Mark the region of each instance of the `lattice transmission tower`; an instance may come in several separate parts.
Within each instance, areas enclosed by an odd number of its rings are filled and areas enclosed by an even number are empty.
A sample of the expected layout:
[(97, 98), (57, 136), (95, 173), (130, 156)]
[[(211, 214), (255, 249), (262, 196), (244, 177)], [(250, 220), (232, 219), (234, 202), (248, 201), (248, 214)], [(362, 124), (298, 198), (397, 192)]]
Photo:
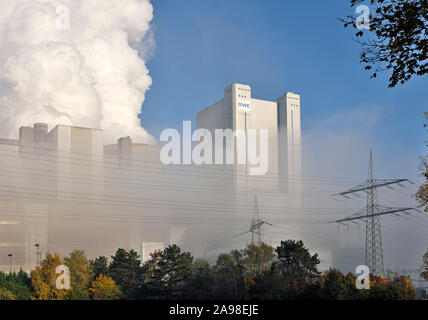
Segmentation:
[(273, 226), (271, 223), (261, 220), (259, 214), (259, 208), (258, 203), (257, 196), (255, 196), (253, 208), (253, 216), (251, 222), (251, 224), (249, 230), (239, 234), (235, 237), (248, 233), (251, 233), (252, 237), (251, 240), (251, 244), (261, 245), (262, 241), (262, 226), (266, 224), (267, 225)]
[(375, 179), (374, 174), (372, 150), (370, 151), (368, 177), (366, 181), (359, 185), (343, 192), (336, 194), (348, 198), (348, 194), (355, 194), (359, 192), (365, 192), (367, 195), (367, 202), (365, 207), (349, 217), (334, 221), (337, 223), (344, 224), (347, 222), (355, 222), (360, 220), (366, 223), (365, 258), (365, 262), (373, 275), (384, 276), (383, 251), (380, 216), (392, 214), (398, 216), (398, 213), (410, 214), (406, 211), (413, 210), (420, 211), (410, 207), (388, 207), (379, 205), (377, 197), (377, 189), (381, 187), (386, 187), (393, 189), (391, 185), (396, 184), (404, 188), (403, 182), (413, 183), (407, 179)]

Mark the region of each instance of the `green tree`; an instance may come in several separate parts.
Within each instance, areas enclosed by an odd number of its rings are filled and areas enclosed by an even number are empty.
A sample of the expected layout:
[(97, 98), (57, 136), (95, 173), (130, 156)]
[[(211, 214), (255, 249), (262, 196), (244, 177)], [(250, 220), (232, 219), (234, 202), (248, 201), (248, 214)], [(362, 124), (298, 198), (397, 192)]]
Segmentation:
[[(373, 72), (371, 77), (376, 77), (378, 72), (386, 70), (393, 70), (389, 82), (389, 87), (394, 87), (399, 83), (403, 84), (414, 76), (424, 76), (428, 71), (428, 41), (427, 37), (428, 29), (428, 9), (427, 0), (370, 0), (371, 7), (369, 19), (369, 29), (362, 29), (357, 26), (357, 18), (353, 16), (349, 16), (345, 19), (341, 19), (345, 27), (352, 27), (356, 29), (355, 34), (362, 49), (360, 56), (361, 63), (365, 64), (365, 69)], [(351, 8), (364, 2), (364, 0), (351, 0)]]
[(154, 277), (154, 271), (157, 267), (158, 264), (161, 259), (161, 256), (163, 252), (162, 250), (156, 250), (155, 252), (151, 253), (150, 254), (150, 259), (144, 262), (142, 266), (142, 271), (143, 277), (142, 275), (143, 282), (147, 282)]
[(93, 279), (96, 279), (99, 275), (104, 274), (102, 275), (108, 276), (109, 275), (108, 266), (108, 260), (107, 258), (103, 256), (99, 256), (93, 260), (90, 260), (91, 268), (92, 266), (93, 275)]
[(344, 279), (343, 275), (338, 269), (331, 269), (327, 271), (321, 276), (321, 286), (320, 295), (322, 299), (331, 300), (342, 300), (346, 298), (346, 288)]
[(14, 273), (16, 272), (5, 274), (7, 273), (0, 272), (0, 288), (4, 289), (5, 293), (7, 291), (12, 293), (15, 298), (19, 300), (28, 300), (32, 297), (31, 281), (30, 277), (21, 269), (18, 273)]
[(271, 271), (266, 271), (259, 275), (256, 275), (253, 279), (253, 284), (248, 287), (248, 295), (249, 299), (254, 300), (276, 300), (284, 298), (284, 292), (288, 291), (288, 286), (278, 274)]
[(194, 261), (192, 265), (192, 273), (189, 279), (185, 283), (184, 293), (183, 297), (187, 299), (206, 300), (213, 298), (214, 277), (214, 273), (212, 268), (206, 259), (199, 258)]
[(90, 283), (92, 276), (92, 270), (91, 265), (86, 256), (84, 251), (80, 250), (75, 250), (70, 253), (69, 257), (64, 258), (65, 265), (69, 268), (70, 272), (71, 286), (74, 290), (78, 290), (82, 292), (86, 291)]
[(308, 249), (304, 245), (302, 241), (286, 240), (288, 241), (281, 241), (281, 245), (275, 250), (277, 254), (277, 260), (272, 263), (272, 272), (278, 274), (282, 283), (279, 286), (277, 290), (284, 291), (285, 297), (295, 298), (296, 297), (303, 293), (307, 286), (317, 280), (320, 273), (317, 269), (319, 263), (318, 254), (311, 255)]
[(122, 292), (127, 299), (131, 299), (135, 298), (139, 282), (140, 282), (142, 271), (138, 254), (133, 250), (127, 251), (124, 249), (118, 249), (115, 255), (111, 257), (112, 260), (109, 266), (109, 274), (112, 279), (120, 286)]
[(171, 245), (154, 258), (157, 260), (152, 264), (153, 267), (147, 277), (147, 280), (145, 284), (145, 291), (149, 296), (150, 298), (159, 299), (175, 298), (179, 297), (185, 293), (183, 293), (185, 281), (190, 280), (192, 273), (192, 266), (193, 258), (189, 252), (181, 252), (181, 249), (176, 245)]
[(142, 299), (150, 298), (154, 299), (159, 298), (161, 294), (161, 286), (153, 280), (155, 277), (155, 271), (158, 267), (158, 264), (161, 259), (161, 256), (163, 252), (162, 250), (157, 250), (150, 254), (150, 259), (144, 262), (142, 266), (142, 277), (141, 282), (142, 284), (137, 296)]
[(78, 301), (86, 300), (90, 300), (89, 293), (89, 291), (87, 290), (82, 290), (73, 288), (70, 292), (68, 296), (68, 300), (80, 300)]
[(345, 277), (344, 281), (346, 292), (346, 299), (349, 300), (358, 300), (367, 298), (368, 294), (369, 294), (369, 290), (361, 290), (357, 289), (356, 284), (356, 280), (357, 278), (353, 273), (349, 272), (348, 273)]
[(5, 288), (1, 287), (0, 288), (0, 300), (17, 300), (17, 297), (9, 290)]
[(245, 294), (245, 272), (246, 270), (244, 261), (244, 257), (241, 251), (237, 250), (233, 250), (228, 254), (221, 254), (217, 259), (216, 265), (214, 267), (215, 272), (216, 276), (216, 287), (217, 295), (221, 295), (227, 299), (242, 299)]

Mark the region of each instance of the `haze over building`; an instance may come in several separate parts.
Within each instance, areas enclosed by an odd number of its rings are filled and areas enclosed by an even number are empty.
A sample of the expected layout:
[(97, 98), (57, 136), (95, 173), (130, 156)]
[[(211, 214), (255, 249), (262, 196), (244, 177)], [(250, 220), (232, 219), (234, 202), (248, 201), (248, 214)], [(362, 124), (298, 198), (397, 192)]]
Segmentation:
[[(243, 130), (246, 134), (250, 129), (255, 129), (258, 137), (261, 129), (268, 129), (268, 170), (265, 176), (253, 176), (249, 174), (248, 166), (238, 165), (233, 166), (234, 178), (234, 187), (237, 192), (236, 203), (243, 207), (252, 205), (256, 196), (260, 205), (260, 213), (266, 217), (271, 214), (270, 210), (262, 209), (268, 205), (286, 208), (296, 208), (294, 214), (300, 212), (301, 202), (301, 176), (302, 172), (301, 155), (301, 116), (300, 95), (291, 92), (287, 92), (275, 101), (264, 100), (253, 97), (251, 87), (245, 84), (233, 83), (224, 88), (224, 97), (197, 113), (197, 128), (211, 130), (213, 137), (215, 129), (230, 129), (234, 131)], [(236, 153), (239, 146), (239, 139), (246, 138), (236, 134), (235, 145), (235, 164), (237, 157)], [(260, 136), (257, 140), (256, 153), (260, 154)], [(251, 217), (250, 209), (247, 214)], [(296, 231), (300, 228), (295, 226)]]
[[(142, 216), (142, 202), (138, 200), (143, 189), (134, 187), (140, 181), (159, 181), (162, 174), (159, 159), (159, 148), (151, 145), (133, 143), (130, 137), (119, 138), (118, 144), (103, 145), (103, 130), (97, 129), (58, 125), (49, 132), (47, 124), (37, 123), (32, 127), (21, 127), (19, 131), (19, 139), (0, 139), (0, 166), (2, 170), (0, 188), (0, 263), (6, 271), (9, 267), (8, 253), (13, 255), (13, 268), (28, 270), (38, 264), (46, 252), (57, 252), (64, 255), (75, 249), (83, 249), (91, 256), (112, 254), (119, 247), (135, 249), (142, 257), (148, 257), (148, 248), (156, 249), (170, 243), (170, 236), (174, 237), (168, 222), (153, 229)], [(160, 216), (165, 215), (163, 208), (155, 208), (150, 211)], [(156, 192), (144, 191), (146, 197), (154, 197)], [(141, 163), (149, 164), (143, 169)]]
[[(197, 117), (197, 128), (206, 128), (213, 132), (217, 129), (247, 130), (254, 129), (258, 131), (262, 129), (267, 129), (269, 134), (269, 164), (268, 175), (281, 176), (292, 176), (296, 178), (301, 175), (301, 128), (300, 95), (289, 92), (286, 93), (275, 101), (271, 101), (263, 100), (252, 97), (251, 88), (249, 85), (234, 83), (224, 88), (224, 97), (218, 101), (198, 112)], [(298, 179), (284, 179), (284, 182), (289, 181), (294, 185), (290, 187), (299, 189), (298, 183)]]
[[(289, 91), (275, 101), (270, 101), (253, 98), (249, 85), (233, 84), (226, 87), (223, 98), (197, 113), (197, 127), (207, 129), (256, 130), (267, 129), (269, 133), (268, 141), (269, 165), (267, 175), (249, 176), (245, 166), (211, 165), (167, 166), (160, 163), (160, 149), (152, 145), (133, 143), (132, 137), (120, 137), (117, 144), (104, 145), (103, 130), (59, 125), (50, 130), (47, 124), (37, 123), (32, 127), (20, 127), (18, 139), (0, 139), (0, 165), (3, 170), (0, 194), (0, 226), (2, 230), (0, 238), (0, 264), (7, 271), (9, 262), (7, 255), (12, 252), (14, 269), (30, 269), (39, 263), (45, 252), (57, 252), (64, 256), (76, 249), (84, 249), (90, 257), (113, 255), (117, 248), (134, 249), (144, 261), (149, 258), (149, 253), (175, 243), (197, 256), (212, 257), (247, 244), (249, 237), (238, 239), (234, 236), (249, 228), (253, 212), (254, 197), (258, 198), (260, 218), (276, 225), (277, 229), (266, 229), (262, 240), (273, 245), (284, 238), (301, 239), (300, 231), (309, 232), (301, 222), (302, 216), (301, 169), (301, 137), (300, 96)], [(331, 261), (332, 250), (316, 243), (310, 247)], [(291, 223), (293, 229), (279, 234), (277, 230)]]

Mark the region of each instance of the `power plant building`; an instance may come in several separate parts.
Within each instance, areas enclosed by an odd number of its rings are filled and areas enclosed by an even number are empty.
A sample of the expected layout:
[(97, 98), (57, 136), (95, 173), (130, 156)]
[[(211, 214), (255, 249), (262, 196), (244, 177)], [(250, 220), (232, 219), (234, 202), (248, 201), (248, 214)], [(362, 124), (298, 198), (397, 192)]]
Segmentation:
[[(270, 101), (253, 98), (250, 85), (234, 83), (228, 86), (224, 90), (224, 97), (213, 104), (205, 108), (197, 114), (197, 128), (204, 128), (210, 130), (213, 134), (216, 129), (231, 129), (235, 131), (240, 129), (246, 132), (251, 129), (259, 130), (263, 129), (267, 129), (269, 134), (269, 164), (268, 175), (291, 176), (297, 176), (301, 175), (301, 126), (300, 95), (289, 92), (286, 93), (275, 101)], [(293, 182), (295, 188), (298, 180), (295, 179)], [(256, 151), (260, 151), (258, 147)]]
[[(150, 188), (145, 181), (159, 181), (162, 177), (162, 167), (159, 161), (159, 148), (151, 145), (133, 143), (130, 137), (119, 138), (118, 144), (103, 146), (103, 130), (62, 125), (58, 125), (49, 132), (47, 124), (37, 123), (32, 127), (20, 127), (18, 140), (0, 138), (0, 271), (8, 271), (11, 263), (13, 270), (23, 269), (28, 271), (38, 265), (47, 252), (57, 252), (64, 256), (76, 249), (83, 249), (90, 257), (113, 255), (117, 248), (134, 249), (142, 257), (148, 257), (150, 250), (159, 249), (176, 237), (173, 227), (166, 223), (155, 228), (147, 222), (145, 204), (141, 196), (152, 197), (156, 196), (156, 190), (144, 190)], [(152, 215), (161, 217), (166, 215), (168, 211), (159, 206), (150, 210)]]
[[(192, 251), (202, 255), (211, 250), (228, 249), (231, 242), (224, 238), (209, 242), (214, 223), (220, 228), (223, 223), (214, 195), (225, 190), (223, 185), (229, 183), (223, 176), (228, 175), (228, 171), (216, 171), (188, 167), (169, 168), (160, 163), (160, 147), (144, 144), (133, 143), (131, 137), (120, 137), (117, 144), (103, 145), (103, 130), (63, 125), (58, 125), (50, 130), (47, 124), (37, 123), (30, 127), (20, 127), (18, 139), (0, 139), (0, 270), (8, 271), (12, 262), (12, 270), (30, 270), (40, 263), (46, 252), (57, 252), (63, 256), (76, 249), (84, 249), (89, 257), (113, 255), (117, 248), (134, 249), (144, 261), (149, 258), (149, 253), (173, 243), (181, 244), (188, 239), (206, 239), (200, 244), (192, 240)], [(298, 180), (282, 179), (285, 175), (299, 176), (301, 172), (300, 96), (289, 92), (274, 101), (263, 100), (252, 97), (250, 86), (236, 83), (225, 87), (223, 98), (197, 113), (197, 127), (208, 129), (257, 130), (268, 129), (268, 170), (263, 188), (281, 191), (299, 188)], [(241, 226), (243, 219), (251, 220), (251, 212), (240, 210), (241, 206), (246, 206), (254, 199), (244, 199), (244, 204), (233, 198), (234, 194), (240, 195), (242, 191), (258, 191), (258, 177), (244, 178), (243, 166), (237, 168), (239, 178), (235, 182), (235, 191), (222, 197), (224, 203), (230, 203), (230, 211), (243, 214), (235, 221)], [(270, 200), (260, 197), (261, 206)], [(278, 205), (290, 204), (288, 199)], [(8, 260), (11, 253), (13, 261)]]

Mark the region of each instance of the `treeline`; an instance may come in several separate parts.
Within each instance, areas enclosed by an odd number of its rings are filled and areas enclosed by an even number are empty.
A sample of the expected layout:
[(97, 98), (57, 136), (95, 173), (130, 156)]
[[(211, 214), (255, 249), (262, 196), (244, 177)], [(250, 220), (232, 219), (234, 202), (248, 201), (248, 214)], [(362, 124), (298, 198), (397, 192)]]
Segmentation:
[[(216, 263), (211, 266), (205, 259), (194, 259), (189, 252), (182, 252), (178, 246), (172, 245), (151, 255), (151, 259), (140, 265), (139, 256), (135, 251), (120, 249), (109, 260), (102, 256), (89, 261), (83, 251), (76, 250), (63, 259), (57, 254), (48, 254), (39, 266), (28, 275), (24, 272), (5, 274), (0, 272), (0, 299), (74, 300), (157, 299), (199, 299), (204, 300), (217, 299), (237, 300), (252, 299), (415, 299), (414, 289), (408, 276), (396, 275), (388, 279), (380, 277), (371, 277), (370, 290), (358, 290), (355, 285), (356, 277), (352, 272), (344, 276), (339, 270), (331, 269), (323, 273), (318, 271), (319, 260), (317, 254), (311, 254), (301, 241), (287, 240), (275, 249), (265, 244), (259, 246), (251, 244), (242, 250), (234, 250), (229, 253), (218, 256)], [(57, 290), (55, 268), (63, 264), (67, 265), (70, 271), (71, 288), (67, 290)]]

